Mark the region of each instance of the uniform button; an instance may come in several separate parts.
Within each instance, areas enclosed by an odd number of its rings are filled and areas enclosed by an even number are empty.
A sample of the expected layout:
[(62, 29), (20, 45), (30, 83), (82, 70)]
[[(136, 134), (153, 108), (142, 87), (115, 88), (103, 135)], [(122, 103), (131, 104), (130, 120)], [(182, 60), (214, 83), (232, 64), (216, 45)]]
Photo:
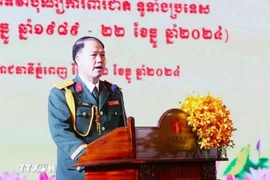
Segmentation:
[(103, 115), (103, 111), (100, 111), (100, 115), (102, 116)]
[(115, 115), (117, 115), (117, 112), (115, 112)]
[(82, 113), (84, 117), (85, 117), (87, 113), (85, 112)]
[(102, 129), (103, 132), (105, 129), (104, 125), (101, 129)]

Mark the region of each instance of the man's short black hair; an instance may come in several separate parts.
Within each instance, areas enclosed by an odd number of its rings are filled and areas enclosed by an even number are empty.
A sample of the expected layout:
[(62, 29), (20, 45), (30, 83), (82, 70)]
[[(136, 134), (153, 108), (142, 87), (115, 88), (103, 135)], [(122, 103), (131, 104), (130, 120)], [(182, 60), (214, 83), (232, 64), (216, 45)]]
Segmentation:
[(104, 50), (105, 48), (105, 47), (103, 43), (98, 38), (90, 36), (85, 36), (80, 38), (75, 42), (75, 44), (73, 46), (72, 53), (72, 57), (75, 64), (77, 64), (75, 58), (78, 53), (79, 52), (84, 48), (84, 44), (85, 40), (92, 39), (98, 41), (102, 46)]

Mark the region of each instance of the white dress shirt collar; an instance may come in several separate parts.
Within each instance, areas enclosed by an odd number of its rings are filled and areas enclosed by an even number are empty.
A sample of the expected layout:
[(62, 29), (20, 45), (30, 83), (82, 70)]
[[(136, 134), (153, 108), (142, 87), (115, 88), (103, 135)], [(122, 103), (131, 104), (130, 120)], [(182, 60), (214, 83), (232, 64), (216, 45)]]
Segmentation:
[(88, 81), (84, 78), (82, 77), (84, 76), (80, 76), (81, 79), (91, 93), (92, 93), (95, 87), (97, 87), (98, 93), (99, 91), (99, 86), (100, 80), (97, 80), (99, 81), (95, 84), (91, 83), (93, 82)]

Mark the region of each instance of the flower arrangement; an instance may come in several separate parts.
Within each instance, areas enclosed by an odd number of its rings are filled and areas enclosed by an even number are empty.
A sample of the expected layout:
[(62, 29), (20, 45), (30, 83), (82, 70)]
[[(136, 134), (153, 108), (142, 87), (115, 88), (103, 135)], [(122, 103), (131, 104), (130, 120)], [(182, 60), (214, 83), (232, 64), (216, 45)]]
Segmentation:
[(230, 147), (234, 147), (234, 143), (231, 138), (233, 131), (237, 131), (233, 126), (232, 120), (229, 118), (230, 112), (222, 102), (221, 98), (212, 97), (209, 92), (206, 96), (196, 95), (193, 94), (187, 96), (184, 101), (180, 103), (180, 109), (184, 111), (189, 115), (187, 119), (188, 125), (192, 127), (192, 131), (195, 132), (198, 137), (198, 144), (200, 145), (200, 149), (209, 150), (212, 148), (216, 148), (221, 151), (224, 148)]

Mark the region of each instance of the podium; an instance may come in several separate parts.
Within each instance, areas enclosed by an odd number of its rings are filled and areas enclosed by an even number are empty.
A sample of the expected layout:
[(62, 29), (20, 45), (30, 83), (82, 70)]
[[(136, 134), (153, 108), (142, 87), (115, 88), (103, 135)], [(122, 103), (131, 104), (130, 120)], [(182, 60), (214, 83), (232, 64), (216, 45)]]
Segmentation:
[(121, 127), (114, 130), (109, 133), (102, 136), (97, 140), (89, 144), (85, 153), (79, 158), (78, 163), (73, 166), (85, 166), (85, 179), (88, 180), (216, 180), (216, 161), (227, 161), (228, 159), (216, 149), (211, 149), (206, 156), (205, 151), (200, 149), (197, 143), (197, 138), (188, 125), (186, 120), (188, 115), (180, 109), (170, 109), (163, 114), (159, 120), (157, 127), (135, 127), (135, 121), (133, 117), (129, 117), (127, 121), (127, 127)]

